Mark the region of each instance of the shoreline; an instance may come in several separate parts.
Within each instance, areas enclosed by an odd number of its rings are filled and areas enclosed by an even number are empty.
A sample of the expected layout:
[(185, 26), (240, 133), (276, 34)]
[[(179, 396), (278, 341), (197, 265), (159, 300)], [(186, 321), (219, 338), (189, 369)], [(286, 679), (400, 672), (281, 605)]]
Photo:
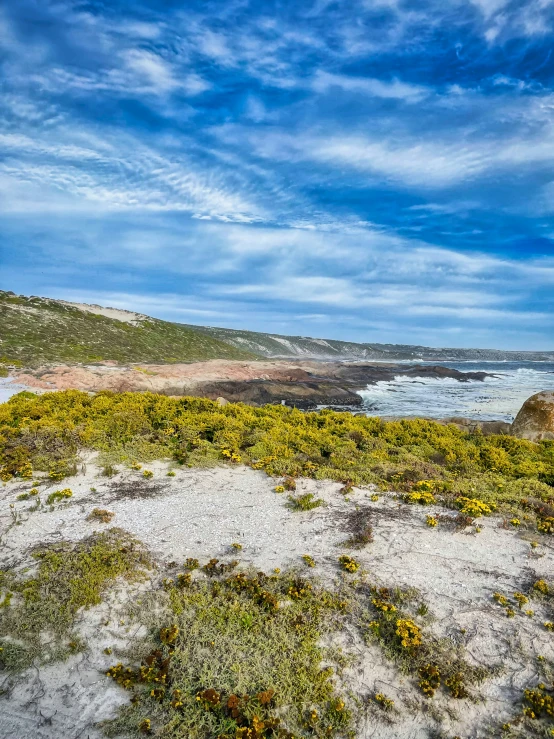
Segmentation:
[(92, 392), (107, 390), (119, 392), (147, 390), (173, 396), (192, 395), (214, 399), (221, 397), (230, 402), (242, 402), (252, 405), (263, 405), (269, 403), (281, 403), (305, 410), (314, 409), (319, 405), (361, 407), (364, 401), (359, 392), (382, 381), (390, 381), (400, 376), (437, 379), (448, 378), (462, 382), (483, 381), (491, 374), (482, 371), (465, 372), (438, 365), (421, 365), (409, 366), (398, 363), (295, 361), (254, 361), (210, 360), (205, 362), (165, 365), (120, 365), (110, 362), (94, 365), (53, 365), (14, 371), (13, 378), (19, 384), (39, 391), (77, 389)]

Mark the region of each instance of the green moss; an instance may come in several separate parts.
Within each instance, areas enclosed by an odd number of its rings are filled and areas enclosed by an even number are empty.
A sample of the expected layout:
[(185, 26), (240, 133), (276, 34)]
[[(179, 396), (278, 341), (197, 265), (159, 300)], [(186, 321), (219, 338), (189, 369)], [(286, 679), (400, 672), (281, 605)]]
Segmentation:
[[(166, 593), (168, 605), (165, 621), (155, 620), (151, 625), (152, 638), (144, 650), (141, 665), (115, 665), (108, 674), (133, 692), (134, 700), (106, 730), (109, 735), (140, 736), (140, 723), (148, 717), (153, 732), (168, 739), (185, 736), (189, 739), (252, 737), (342, 737), (353, 735), (353, 716), (346, 699), (337, 694), (332, 678), (332, 654), (321, 647), (322, 638), (339, 628), (345, 604), (332, 594), (291, 574), (267, 576), (262, 573), (240, 573), (207, 581), (195, 579), (183, 589), (177, 582)], [(142, 608), (136, 615), (143, 619), (147, 609)]]
[(10, 604), (0, 610), (0, 640), (4, 670), (15, 671), (29, 665), (36, 658), (47, 661), (65, 656), (76, 649), (79, 642), (72, 630), (80, 608), (88, 608), (99, 603), (104, 592), (120, 577), (132, 580), (142, 576), (150, 562), (140, 544), (126, 532), (114, 528), (103, 533), (94, 535), (76, 544), (63, 543), (38, 549), (32, 554), (37, 563), (36, 572), (30, 577), (21, 577), (9, 572), (1, 574), (0, 587), (12, 595)]

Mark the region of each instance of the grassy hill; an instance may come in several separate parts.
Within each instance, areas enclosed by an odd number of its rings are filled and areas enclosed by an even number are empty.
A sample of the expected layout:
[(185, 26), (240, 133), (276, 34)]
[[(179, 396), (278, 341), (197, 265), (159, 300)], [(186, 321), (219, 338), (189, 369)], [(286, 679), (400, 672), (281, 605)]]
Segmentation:
[(135, 322), (127, 322), (79, 308), (63, 302), (44, 298), (19, 296), (0, 290), (0, 357), (10, 361), (16, 360), (25, 365), (36, 365), (46, 362), (90, 362), (104, 360), (116, 360), (120, 362), (182, 362), (217, 358), (228, 359), (256, 359), (254, 354), (187, 326), (141, 316)]
[(128, 311), (93, 305), (75, 304), (53, 299), (21, 296), (0, 290), (0, 359), (17, 360), (26, 365), (36, 365), (46, 362), (91, 362), (110, 359), (122, 362), (146, 362), (155, 363), (197, 361), (209, 359), (239, 359), (273, 358), (398, 361), (403, 360), (443, 361), (554, 361), (554, 351), (532, 352), (479, 349), (441, 348), (394, 344), (360, 343), (300, 336), (289, 336), (225, 328), (188, 325), (164, 321)]

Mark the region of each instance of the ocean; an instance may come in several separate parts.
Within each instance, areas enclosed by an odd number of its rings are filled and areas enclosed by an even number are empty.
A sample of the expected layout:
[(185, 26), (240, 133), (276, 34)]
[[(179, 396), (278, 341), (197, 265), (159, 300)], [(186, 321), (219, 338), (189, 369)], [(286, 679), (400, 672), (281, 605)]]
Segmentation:
[(25, 386), (13, 383), (9, 378), (0, 378), (0, 403), (6, 402), (11, 396), (17, 393), (30, 388), (25, 387)]
[(427, 362), (422, 364), (435, 365), (439, 364), (462, 371), (484, 371), (493, 375), (482, 381), (473, 381), (462, 383), (452, 379), (429, 379), (400, 376), (391, 381), (379, 382), (360, 393), (365, 401), (363, 407), (368, 415), (383, 416), (423, 416), (433, 418), (460, 416), (484, 420), (501, 420), (512, 422), (525, 400), (532, 395), (543, 390), (554, 390), (554, 363), (537, 362)]

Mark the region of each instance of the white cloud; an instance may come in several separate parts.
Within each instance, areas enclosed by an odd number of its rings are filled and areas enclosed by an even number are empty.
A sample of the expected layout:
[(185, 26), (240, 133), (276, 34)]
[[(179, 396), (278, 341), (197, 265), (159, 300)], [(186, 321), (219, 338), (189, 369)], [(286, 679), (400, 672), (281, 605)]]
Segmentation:
[(508, 4), (509, 0), (469, 0), (472, 4), (479, 8), (485, 18), (488, 19), (494, 15)]
[(500, 296), (485, 296), (478, 292), (453, 292), (447, 288), (430, 290), (423, 287), (382, 286), (377, 283), (360, 284), (350, 279), (320, 276), (302, 277), (290, 276), (275, 282), (266, 282), (258, 284), (244, 284), (232, 287), (219, 287), (220, 292), (225, 295), (235, 295), (241, 297), (261, 297), (301, 304), (305, 303), (326, 306), (328, 310), (373, 310), (384, 311), (388, 314), (408, 318), (414, 316), (476, 320), (510, 320), (524, 323), (534, 321), (547, 321), (551, 319), (550, 313), (489, 307), (491, 303), (504, 302)]
[(139, 86), (151, 87), (163, 92), (167, 92), (176, 88), (179, 84), (173, 75), (171, 68), (162, 58), (155, 54), (144, 50), (135, 49), (124, 52), (123, 57), (126, 68), (132, 72), (136, 77)]
[(324, 93), (338, 89), (354, 93), (359, 93), (380, 98), (391, 99), (399, 99), (409, 102), (417, 102), (429, 94), (429, 90), (422, 86), (403, 82), (395, 78), (391, 82), (367, 77), (356, 77), (334, 74), (319, 70), (314, 77), (311, 84), (313, 90), (320, 93)]
[[(180, 150), (177, 156), (170, 151), (167, 155), (122, 132), (105, 133), (102, 141), (85, 131), (63, 126), (36, 138), (19, 134), (5, 134), (0, 140), (10, 154), (0, 165), (6, 183), (11, 180), (13, 185), (7, 185), (1, 208), (6, 212), (40, 212), (44, 207), (51, 208), (55, 201), (60, 208), (91, 207), (107, 211), (123, 209), (141, 209), (153, 211), (184, 211), (244, 222), (260, 219), (264, 210), (229, 183), (224, 173), (214, 169), (206, 172)], [(21, 198), (21, 182), (34, 188)], [(55, 198), (48, 197), (48, 192), (58, 194)], [(60, 192), (66, 195), (65, 202), (60, 196)], [(41, 193), (36, 199), (36, 190)]]

